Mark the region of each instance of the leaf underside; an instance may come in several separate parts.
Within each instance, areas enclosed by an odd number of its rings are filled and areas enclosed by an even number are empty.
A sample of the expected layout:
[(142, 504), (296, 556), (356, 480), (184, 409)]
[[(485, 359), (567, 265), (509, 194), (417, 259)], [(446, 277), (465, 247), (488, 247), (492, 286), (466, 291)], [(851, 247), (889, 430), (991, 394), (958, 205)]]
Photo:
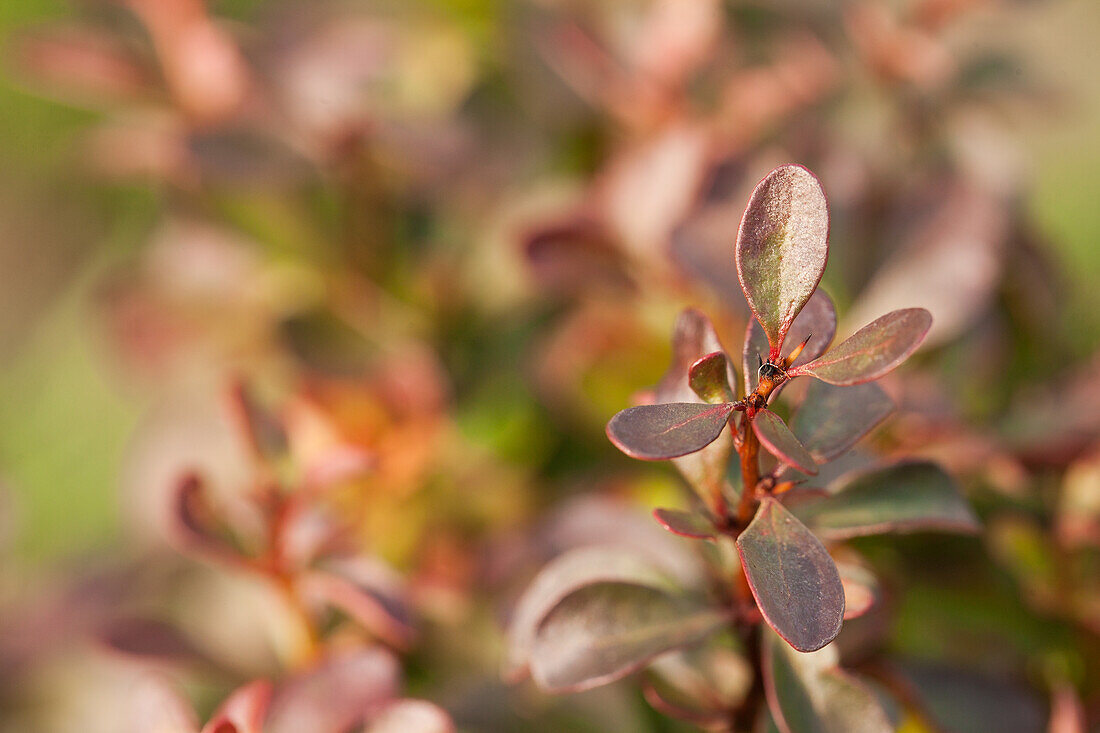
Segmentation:
[(856, 476), (836, 491), (820, 501), (798, 507), (796, 513), (817, 533), (831, 539), (836, 539), (893, 532), (911, 532), (925, 530), (972, 532), (979, 530), (978, 521), (948, 474), (936, 464), (918, 461), (903, 463)]
[(598, 583), (581, 588), (562, 599), (543, 619), (537, 628), (531, 651), (531, 675), (540, 687), (549, 692), (575, 692), (611, 682), (639, 669), (660, 653), (696, 642), (713, 632), (728, 620), (728, 612), (702, 605), (697, 601), (651, 587), (626, 583)]
[(755, 188), (743, 216), (737, 237), (736, 262), (740, 283), (752, 310), (767, 336), (773, 351), (778, 352), (788, 329), (817, 286), (826, 265), (829, 221), (825, 196), (815, 176), (802, 166), (788, 165), (774, 169)]
[(663, 508), (656, 508), (653, 513), (655, 518), (660, 525), (674, 534), (690, 538), (701, 539), (713, 539), (716, 535), (716, 527), (710, 519), (698, 512), (693, 512)]
[(716, 351), (704, 356), (692, 364), (688, 373), (689, 385), (694, 393), (706, 403), (717, 404), (731, 402), (736, 399), (727, 377), (729, 371), (728, 360), (724, 352)]
[(714, 441), (722, 431), (733, 410), (733, 404), (714, 405), (690, 403), (670, 403), (629, 408), (616, 414), (607, 425), (607, 436), (618, 448), (631, 457), (646, 460), (662, 460), (685, 455), (699, 450)]
[(924, 308), (911, 308), (891, 312), (875, 320), (829, 351), (821, 357), (802, 366), (789, 370), (789, 376), (808, 375), (835, 385), (853, 385), (877, 379), (894, 369), (918, 348), (931, 326), (931, 315)]
[(836, 566), (821, 542), (793, 515), (772, 497), (765, 497), (753, 520), (737, 540), (741, 561), (752, 592), (767, 623), (794, 648), (804, 652), (820, 649), (834, 639), (840, 630), (844, 612), (844, 592)]

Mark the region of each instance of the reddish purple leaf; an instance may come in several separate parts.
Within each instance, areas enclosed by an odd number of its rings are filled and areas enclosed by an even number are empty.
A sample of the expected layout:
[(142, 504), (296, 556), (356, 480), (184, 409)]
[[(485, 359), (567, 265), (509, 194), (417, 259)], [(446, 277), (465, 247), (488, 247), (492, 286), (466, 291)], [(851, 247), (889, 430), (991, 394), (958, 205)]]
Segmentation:
[(817, 533), (832, 540), (890, 532), (907, 532), (930, 530), (973, 532), (979, 529), (978, 522), (964, 498), (959, 493), (952, 479), (936, 464), (916, 460), (853, 476), (838, 489), (822, 500), (798, 506), (796, 513)]
[(727, 376), (729, 372), (728, 360), (724, 352), (716, 351), (700, 358), (691, 365), (688, 373), (689, 385), (694, 393), (705, 402), (712, 404), (719, 404), (732, 402), (736, 399)]
[(846, 387), (841, 387), (814, 380), (810, 385), (803, 401), (791, 422), (790, 428), (818, 463), (824, 463), (838, 457), (892, 413), (896, 407), (893, 401), (876, 383), (867, 383)]
[(778, 355), (789, 327), (816, 288), (824, 270), (827, 258), (829, 219), (825, 196), (816, 177), (802, 166), (788, 165), (773, 170), (755, 188), (742, 218), (736, 245), (736, 260), (740, 282), (752, 310), (767, 336), (772, 352)]
[(583, 587), (564, 597), (543, 619), (537, 628), (531, 651), (531, 670), (533, 679), (543, 689), (552, 692), (575, 692), (606, 684), (638, 670), (659, 654), (701, 640), (729, 621), (729, 610), (705, 606), (701, 601), (648, 586), (618, 582), (603, 582)]
[(733, 404), (714, 405), (685, 403), (646, 405), (626, 409), (615, 415), (607, 425), (606, 432), (612, 443), (629, 456), (644, 460), (662, 460), (685, 455), (699, 450), (717, 439), (725, 426), (733, 409)]
[(805, 365), (789, 370), (789, 376), (809, 375), (835, 385), (852, 385), (877, 379), (895, 368), (917, 349), (931, 326), (931, 315), (924, 308), (911, 308), (891, 312), (879, 318), (861, 329), (821, 357)]
[(370, 568), (351, 562), (332, 562), (324, 569), (311, 570), (301, 575), (298, 580), (298, 591), (306, 598), (340, 610), (373, 635), (393, 647), (400, 649), (407, 648), (415, 635), (407, 610), (402, 602), (396, 595), (399, 590), (385, 577), (372, 578)]
[(716, 528), (713, 522), (706, 516), (698, 512), (692, 512), (663, 508), (656, 508), (653, 513), (655, 518), (660, 525), (671, 532), (681, 536), (698, 539), (713, 539), (716, 535)]
[(743, 568), (755, 599), (766, 622), (795, 649), (807, 653), (822, 648), (839, 634), (844, 613), (844, 590), (835, 564), (823, 545), (802, 523), (773, 498), (765, 496), (754, 519), (736, 541)]
[(862, 566), (851, 562), (836, 561), (837, 567), (845, 593), (845, 620), (856, 618), (865, 614), (877, 601), (879, 594), (879, 588), (877, 580), (872, 573)]
[(814, 475), (818, 472), (815, 460), (781, 418), (770, 410), (764, 409), (757, 413), (752, 422), (753, 429), (760, 441), (768, 451), (785, 463), (794, 467), (805, 474)]
[[(787, 335), (782, 356), (786, 356), (808, 338), (807, 344), (791, 366), (800, 366), (818, 357), (825, 352), (835, 336), (837, 320), (835, 307), (830, 297), (823, 290), (816, 290), (796, 318)], [(749, 319), (742, 354), (746, 394), (751, 393), (758, 383), (758, 370), (760, 361), (768, 359), (770, 349), (767, 337), (756, 319)]]

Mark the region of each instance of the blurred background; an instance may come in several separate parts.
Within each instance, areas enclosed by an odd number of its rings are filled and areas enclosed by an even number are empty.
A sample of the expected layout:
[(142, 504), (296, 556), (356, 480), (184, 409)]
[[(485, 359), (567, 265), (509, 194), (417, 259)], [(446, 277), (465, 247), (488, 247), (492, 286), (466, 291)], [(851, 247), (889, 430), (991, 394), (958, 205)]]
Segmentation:
[[(932, 457), (956, 475), (986, 526), (980, 538), (914, 537), (860, 540), (883, 584), (884, 610), (844, 635), (852, 663), (885, 657), (906, 670), (930, 715), (905, 717), (906, 730), (1089, 730), (1100, 724), (1100, 214), (1100, 5), (1093, 0), (312, 0), (10, 0), (0, 10), (0, 731), (149, 730), (135, 686), (154, 670), (161, 685), (147, 695), (203, 719), (230, 690), (257, 677), (279, 681), (277, 699), (335, 659), (370, 664), (384, 682), (362, 694), (431, 700), (464, 731), (692, 730), (653, 713), (631, 681), (560, 699), (500, 679), (503, 630), (517, 595), (539, 567), (566, 548), (609, 536), (639, 543), (666, 541), (646, 513), (688, 500), (668, 465), (630, 462), (605, 440), (603, 424), (665, 370), (675, 314), (689, 304), (710, 313), (730, 353), (739, 353), (747, 312), (733, 266), (732, 239), (751, 186), (776, 164), (799, 161), (818, 174), (831, 201), (831, 255), (822, 286), (837, 302), (844, 334), (894, 307), (925, 305), (936, 321), (922, 352), (884, 383), (903, 409), (859, 448), (860, 455)], [(385, 662), (353, 656), (385, 648)]]

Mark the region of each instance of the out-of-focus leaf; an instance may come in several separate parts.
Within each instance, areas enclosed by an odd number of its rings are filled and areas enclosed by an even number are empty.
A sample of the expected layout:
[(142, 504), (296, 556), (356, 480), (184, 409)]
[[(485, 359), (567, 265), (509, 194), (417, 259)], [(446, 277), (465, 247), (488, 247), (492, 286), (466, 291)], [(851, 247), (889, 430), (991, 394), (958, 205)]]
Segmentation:
[(454, 725), (447, 713), (436, 705), (425, 700), (403, 699), (396, 702), (382, 710), (363, 731), (363, 733), (453, 733)]
[(762, 444), (774, 455), (786, 464), (793, 466), (803, 473), (813, 475), (817, 473), (816, 461), (779, 416), (765, 408), (757, 413), (752, 422), (753, 429)]
[(836, 561), (845, 596), (845, 620), (861, 616), (869, 610), (876, 602), (879, 590), (877, 581), (873, 574), (862, 566), (851, 562)]
[[(807, 344), (791, 366), (800, 366), (822, 355), (835, 337), (837, 321), (835, 307), (830, 297), (821, 290), (816, 290), (795, 319), (787, 335), (783, 351), (788, 353), (808, 338)], [(758, 383), (758, 368), (760, 361), (768, 359), (770, 348), (767, 337), (756, 319), (749, 319), (742, 354), (746, 394), (751, 393)]]
[(208, 501), (202, 480), (196, 474), (189, 474), (180, 479), (176, 487), (169, 528), (171, 538), (184, 552), (192, 552), (213, 561), (239, 565), (242, 558), (240, 550), (235, 543), (232, 533), (213, 513)]
[(674, 595), (651, 586), (620, 582), (602, 582), (582, 587), (564, 597), (543, 619), (537, 628), (530, 656), (532, 677), (543, 689), (553, 692), (580, 691), (611, 682), (639, 669), (660, 653), (698, 641), (713, 632), (729, 618), (727, 611), (708, 607), (691, 598)]
[(259, 402), (246, 383), (236, 383), (232, 390), (232, 405), (252, 449), (261, 458), (275, 460), (285, 455), (288, 449), (288, 440), (286, 432), (278, 417)]
[(330, 656), (321, 665), (281, 686), (274, 695), (264, 733), (299, 733), (304, 730), (319, 733), (340, 733), (362, 723), (382, 705), (396, 697), (399, 683), (400, 672), (396, 659), (384, 649), (374, 647)]
[(993, 192), (977, 188), (947, 183), (942, 186), (943, 197), (938, 207), (913, 230), (899, 249), (875, 274), (846, 315), (846, 322), (855, 325), (867, 322), (878, 314), (915, 303), (924, 305), (933, 315), (933, 325), (927, 337), (928, 346), (938, 345), (954, 339), (972, 324), (990, 304), (1001, 270), (1008, 223), (1007, 207)]
[(758, 184), (751, 197), (741, 222), (736, 245), (736, 260), (740, 281), (750, 306), (768, 338), (773, 353), (778, 354), (788, 329), (817, 286), (825, 267), (828, 249), (827, 240), (829, 223), (826, 198), (816, 177), (802, 166), (788, 165), (773, 170)]
[(767, 699), (777, 728), (784, 733), (888, 733), (895, 728), (874, 693), (854, 678), (837, 667), (837, 655), (833, 646), (808, 654), (799, 654), (772, 634), (767, 634), (764, 644), (764, 677)]
[(184, 634), (172, 625), (156, 620), (137, 617), (113, 619), (98, 631), (97, 637), (112, 650), (122, 654), (137, 657), (147, 662), (153, 660), (162, 660), (170, 662), (210, 662), (209, 658)]
[(732, 404), (711, 405), (687, 403), (645, 405), (626, 409), (615, 415), (607, 425), (606, 432), (612, 443), (629, 456), (644, 460), (661, 460), (677, 457), (699, 450), (714, 441), (725, 427), (733, 408)]
[(964, 498), (959, 493), (952, 479), (936, 464), (918, 461), (902, 463), (879, 470), (856, 475), (829, 496), (820, 501), (798, 506), (795, 511), (816, 533), (829, 538), (837, 539), (890, 532), (909, 532), (927, 530), (974, 532), (980, 528), (978, 522)]
[(508, 631), (508, 641), (503, 676), (510, 681), (518, 680), (526, 672), (538, 625), (552, 608), (570, 593), (584, 586), (603, 581), (627, 582), (661, 588), (671, 588), (668, 578), (644, 558), (624, 548), (596, 546), (574, 549), (554, 559), (544, 567), (530, 584), (517, 603)]
[(744, 570), (755, 599), (766, 621), (794, 648), (804, 652), (820, 649), (834, 639), (840, 630), (844, 612), (844, 591), (836, 566), (821, 542), (793, 515), (773, 498), (765, 497), (753, 520), (736, 541)]
[(909, 308), (888, 313), (864, 327), (821, 357), (800, 367), (789, 370), (789, 376), (809, 375), (835, 385), (852, 385), (876, 379), (894, 369), (918, 348), (931, 326), (931, 315), (924, 308)]
[(616, 292), (629, 292), (633, 287), (622, 252), (618, 250), (607, 231), (597, 223), (585, 218), (578, 218), (552, 223), (528, 234), (523, 243), (524, 252), (528, 266), (541, 289), (566, 295), (576, 295), (592, 289)]
[(791, 421), (791, 429), (818, 463), (824, 463), (842, 454), (894, 411), (895, 406), (892, 400), (877, 384), (869, 383), (847, 387), (840, 387), (819, 381), (815, 381), (810, 384), (803, 401)]
[(203, 728), (201, 733), (262, 733), (263, 722), (272, 696), (272, 684), (265, 680), (253, 682), (235, 690), (221, 705)]
[(1046, 733), (1085, 733), (1087, 729), (1087, 717), (1081, 700), (1076, 690), (1070, 685), (1064, 684), (1055, 689), (1052, 697), (1050, 718)]
[(719, 404), (732, 402), (736, 399), (728, 380), (728, 360), (724, 352), (718, 351), (704, 356), (692, 364), (688, 372), (689, 385), (694, 392), (704, 401), (711, 404)]
[(371, 568), (352, 562), (331, 562), (323, 569), (311, 570), (301, 575), (298, 580), (298, 590), (305, 597), (327, 604), (345, 613), (375, 636), (396, 648), (406, 648), (410, 643), (415, 633), (410, 620), (408, 611), (396, 594), (399, 589), (394, 588), (390, 579), (371, 572)]
[(753, 670), (747, 659), (724, 642), (719, 634), (713, 639), (702, 644), (661, 655), (649, 667), (650, 687), (665, 704), (673, 706), (681, 712), (690, 711), (697, 717), (708, 717), (716, 713), (726, 717), (729, 710), (738, 706), (749, 692), (753, 681)]
[(1044, 730), (1044, 704), (1029, 686), (1003, 676), (995, 676), (962, 668), (931, 664), (907, 664), (903, 673), (913, 685), (918, 698), (940, 729), (954, 733), (985, 733), (990, 730), (1002, 733), (1031, 733)]
[(142, 677), (132, 691), (132, 702), (125, 730), (129, 733), (148, 733), (153, 730), (159, 733), (199, 733), (200, 728), (196, 715), (187, 702), (169, 680), (158, 674), (149, 674)]
[(685, 537), (701, 539), (711, 539), (715, 537), (716, 529), (713, 522), (707, 517), (698, 512), (693, 512), (663, 508), (656, 508), (653, 513), (658, 523), (671, 532)]

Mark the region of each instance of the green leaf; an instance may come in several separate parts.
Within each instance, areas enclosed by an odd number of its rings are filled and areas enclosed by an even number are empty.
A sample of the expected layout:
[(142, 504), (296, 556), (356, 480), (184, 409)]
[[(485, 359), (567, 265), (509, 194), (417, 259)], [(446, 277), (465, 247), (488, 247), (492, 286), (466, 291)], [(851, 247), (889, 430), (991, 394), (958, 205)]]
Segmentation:
[(931, 315), (924, 308), (911, 308), (891, 312), (877, 319), (860, 330), (821, 357), (802, 366), (788, 370), (790, 377), (808, 375), (835, 385), (852, 385), (877, 379), (897, 367), (917, 349), (931, 326)]
[(791, 421), (791, 429), (818, 463), (825, 463), (841, 455), (894, 411), (895, 406), (892, 400), (877, 384), (869, 383), (847, 387), (840, 387), (815, 380), (810, 385), (802, 403)]
[(713, 539), (716, 535), (716, 528), (713, 522), (706, 516), (699, 512), (692, 512), (663, 508), (657, 508), (653, 513), (655, 518), (660, 525), (674, 534), (690, 538), (701, 539)]
[(783, 733), (889, 733), (895, 729), (875, 694), (858, 680), (837, 667), (837, 654), (832, 646), (806, 655), (792, 649), (773, 634), (767, 634), (764, 642), (763, 663), (765, 690), (771, 713), (778, 729)]
[(723, 351), (716, 351), (700, 358), (691, 365), (688, 373), (689, 385), (693, 392), (705, 402), (712, 404), (720, 404), (735, 401), (736, 397), (733, 393), (727, 376), (729, 372), (728, 359)]
[(574, 692), (606, 684), (640, 669), (658, 654), (699, 641), (730, 620), (728, 611), (708, 607), (691, 598), (679, 596), (648, 586), (617, 582), (607, 582), (585, 586), (566, 596), (547, 614), (537, 628), (530, 656), (532, 677), (539, 686), (548, 692)]
[(522, 678), (526, 672), (537, 627), (549, 611), (568, 594), (584, 586), (599, 582), (616, 581), (672, 590), (673, 586), (665, 574), (632, 551), (622, 548), (598, 546), (574, 549), (559, 556), (546, 565), (536, 576), (518, 600), (508, 630), (504, 669), (504, 677), (512, 682)]
[[(787, 345), (783, 350), (783, 357), (808, 338), (807, 344), (791, 366), (800, 366), (822, 355), (831, 343), (835, 335), (837, 320), (835, 307), (830, 297), (823, 290), (816, 290), (795, 319), (785, 339)], [(758, 380), (758, 372), (760, 361), (768, 359), (770, 348), (767, 337), (756, 319), (749, 319), (742, 354), (746, 395), (755, 390)]]
[(938, 530), (975, 533), (981, 527), (964, 498), (960, 495), (952, 479), (938, 465), (928, 462), (906, 462), (853, 477), (832, 494), (820, 501), (798, 506), (796, 512), (818, 534), (831, 539), (838, 539), (891, 532), (910, 532), (922, 530)]
[(751, 308), (767, 337), (773, 354), (778, 355), (788, 329), (817, 286), (826, 265), (829, 221), (825, 196), (816, 177), (802, 166), (788, 165), (773, 170), (755, 188), (742, 218), (736, 244), (736, 262), (741, 285)]
[(753, 520), (737, 540), (741, 562), (754, 597), (767, 623), (795, 649), (808, 652), (822, 648), (836, 637), (840, 630), (844, 611), (844, 592), (836, 566), (823, 545), (800, 521), (773, 498), (766, 496)]
[(769, 410), (765, 409), (756, 413), (752, 423), (753, 430), (765, 448), (782, 461), (806, 474), (815, 475), (818, 471), (813, 457), (779, 416)]
[(714, 441), (723, 430), (733, 410), (733, 404), (714, 405), (685, 403), (645, 405), (626, 409), (615, 415), (607, 425), (606, 432), (612, 443), (629, 456), (644, 460), (662, 460), (676, 457), (697, 451)]

